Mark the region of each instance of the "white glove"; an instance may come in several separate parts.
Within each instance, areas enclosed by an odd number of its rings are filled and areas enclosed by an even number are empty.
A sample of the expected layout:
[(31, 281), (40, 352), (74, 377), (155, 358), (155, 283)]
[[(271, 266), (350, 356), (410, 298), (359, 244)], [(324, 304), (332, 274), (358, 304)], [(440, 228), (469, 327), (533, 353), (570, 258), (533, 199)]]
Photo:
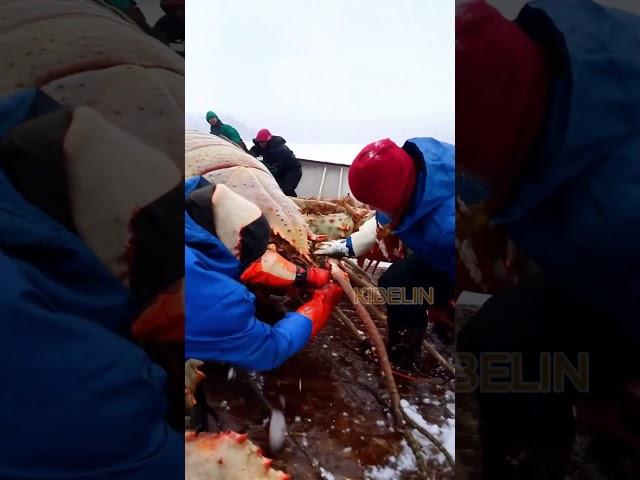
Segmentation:
[(362, 224), (358, 231), (354, 233), (350, 236), (351, 242), (351, 247), (356, 257), (359, 257), (371, 250), (376, 242), (377, 224), (376, 215), (373, 216), (363, 224)]
[[(353, 233), (348, 239), (336, 240), (319, 243), (314, 252), (316, 254), (334, 256), (350, 256), (354, 255), (358, 257), (366, 253), (373, 248), (376, 241), (377, 222), (374, 214), (371, 219), (367, 220), (360, 228), (357, 232)], [(353, 252), (349, 251), (349, 243)]]
[(340, 240), (335, 240), (324, 242), (317, 244), (314, 253), (320, 255), (336, 256), (341, 257), (350, 255), (347, 245), (347, 239), (342, 239)]

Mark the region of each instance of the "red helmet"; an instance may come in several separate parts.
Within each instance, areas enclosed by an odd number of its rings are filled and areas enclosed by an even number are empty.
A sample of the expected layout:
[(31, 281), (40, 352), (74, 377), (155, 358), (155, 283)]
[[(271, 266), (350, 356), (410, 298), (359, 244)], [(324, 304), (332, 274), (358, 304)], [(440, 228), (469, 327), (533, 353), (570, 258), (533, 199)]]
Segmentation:
[(390, 139), (384, 139), (368, 145), (357, 155), (348, 172), (348, 178), (350, 189), (356, 199), (392, 216), (393, 220), (403, 213), (414, 189), (417, 175), (415, 164), (411, 156)]
[(257, 134), (255, 140), (257, 142), (267, 142), (272, 139), (272, 135), (268, 129), (261, 129)]

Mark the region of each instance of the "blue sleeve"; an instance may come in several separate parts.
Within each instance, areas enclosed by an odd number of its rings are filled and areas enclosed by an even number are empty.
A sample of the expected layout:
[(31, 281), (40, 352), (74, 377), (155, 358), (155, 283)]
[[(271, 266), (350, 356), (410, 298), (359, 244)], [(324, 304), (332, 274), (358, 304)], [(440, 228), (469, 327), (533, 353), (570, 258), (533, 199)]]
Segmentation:
[(245, 286), (226, 275), (209, 269), (202, 263), (203, 259), (187, 250), (186, 290), (185, 357), (229, 363), (246, 369), (264, 371), (276, 368), (306, 345), (311, 333), (311, 321), (306, 317), (294, 312), (289, 313), (273, 326), (260, 321), (255, 315), (255, 298)]
[(355, 256), (355, 253), (352, 247), (352, 240), (350, 236), (346, 238), (346, 244), (350, 256)]
[(0, 377), (3, 381), (0, 397), (0, 424), (3, 432), (0, 443), (0, 477), (14, 480), (89, 478), (139, 479), (178, 478), (184, 468), (182, 436), (168, 427), (164, 420), (166, 409), (164, 372), (150, 361), (144, 351), (91, 319), (90, 312), (67, 305), (62, 298), (43, 287), (39, 274), (31, 266), (0, 252), (0, 268), (5, 282), (0, 297), (0, 309), (3, 313), (0, 325), (0, 348), (6, 361), (0, 363)]
[(453, 282), (455, 278), (455, 263), (456, 259), (455, 240), (455, 218), (449, 209), (442, 208), (432, 216), (417, 223), (411, 228), (399, 235), (400, 239), (420, 258), (433, 268), (445, 272)]
[(28, 115), (37, 93), (36, 89), (20, 90), (11, 96), (0, 97), (0, 138), (4, 136), (11, 129), (23, 121)]
[[(3, 275), (3, 287), (0, 291), (0, 349), (6, 361), (0, 363), (0, 377), (3, 383), (0, 393), (0, 478), (20, 480), (59, 480), (86, 478), (141, 479), (180, 478), (184, 468), (183, 435), (169, 429), (166, 423), (165, 374), (142, 350), (120, 336), (118, 332), (128, 331), (136, 309), (122, 283), (106, 269), (81, 240), (24, 199), (0, 171), (0, 270)], [(23, 90), (11, 96), (0, 98), (0, 137), (23, 121), (59, 107), (52, 100), (37, 90)]]

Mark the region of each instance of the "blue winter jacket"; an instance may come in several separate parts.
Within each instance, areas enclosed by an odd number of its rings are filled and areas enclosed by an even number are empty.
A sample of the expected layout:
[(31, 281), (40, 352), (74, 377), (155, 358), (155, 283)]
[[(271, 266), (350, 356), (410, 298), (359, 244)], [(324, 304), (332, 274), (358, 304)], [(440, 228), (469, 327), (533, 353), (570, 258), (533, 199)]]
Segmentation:
[[(255, 317), (255, 297), (240, 281), (241, 267), (238, 261), (217, 237), (200, 226), (185, 211), (185, 306), (186, 310), (185, 327), (185, 357), (203, 360), (225, 362), (247, 369), (264, 371), (276, 368), (306, 345), (310, 337), (312, 325), (308, 318), (296, 312), (291, 312), (273, 326), (262, 322)], [(200, 176), (186, 180), (184, 195), (188, 195), (205, 181)]]
[[(145, 352), (124, 338), (137, 312), (126, 289), (103, 265), (80, 239), (24, 199), (13, 187), (3, 172), (0, 157), (0, 271), (2, 275), (0, 294), (0, 383), (0, 478), (16, 480), (133, 479), (183, 478), (183, 436), (169, 429), (164, 421), (166, 402), (164, 397), (165, 373), (150, 361)], [(0, 138), (12, 127), (29, 117), (38, 96), (36, 90), (26, 90), (0, 100)]]
[(495, 220), (506, 225), (516, 244), (550, 273), (563, 281), (588, 303), (627, 320), (625, 324), (640, 338), (640, 322), (637, 318), (640, 307), (640, 40), (640, 18), (587, 0), (539, 0), (531, 2), (521, 12), (516, 21), (535, 41), (552, 44), (561, 55), (567, 73), (558, 75), (553, 85), (551, 105), (542, 142), (513, 199)]
[[(406, 213), (401, 222), (393, 232), (419, 257), (430, 267), (446, 273), (453, 283), (455, 276), (455, 146), (430, 138), (415, 138), (406, 141), (403, 147), (411, 156), (418, 156), (417, 160), (426, 166), (418, 175), (415, 190)], [(379, 223), (388, 224), (390, 219), (378, 211), (377, 215)]]

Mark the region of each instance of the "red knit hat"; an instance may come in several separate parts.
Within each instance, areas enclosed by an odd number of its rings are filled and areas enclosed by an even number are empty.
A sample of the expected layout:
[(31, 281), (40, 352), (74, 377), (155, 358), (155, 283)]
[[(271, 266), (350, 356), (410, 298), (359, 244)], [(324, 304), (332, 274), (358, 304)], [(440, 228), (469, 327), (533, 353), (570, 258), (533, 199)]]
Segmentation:
[(348, 177), (350, 189), (356, 199), (392, 216), (394, 220), (400, 216), (409, 202), (415, 186), (416, 178), (416, 168), (413, 160), (409, 154), (389, 139), (384, 139), (368, 145), (357, 155), (349, 170)]
[(268, 129), (261, 129), (257, 134), (255, 140), (257, 142), (268, 142), (273, 137)]
[(497, 195), (504, 196), (521, 171), (532, 143), (541, 126), (546, 109), (548, 79), (542, 51), (517, 24), (503, 17), (498, 11), (483, 0), (473, 0), (458, 8), (456, 15), (456, 164), (460, 170), (486, 182)]

